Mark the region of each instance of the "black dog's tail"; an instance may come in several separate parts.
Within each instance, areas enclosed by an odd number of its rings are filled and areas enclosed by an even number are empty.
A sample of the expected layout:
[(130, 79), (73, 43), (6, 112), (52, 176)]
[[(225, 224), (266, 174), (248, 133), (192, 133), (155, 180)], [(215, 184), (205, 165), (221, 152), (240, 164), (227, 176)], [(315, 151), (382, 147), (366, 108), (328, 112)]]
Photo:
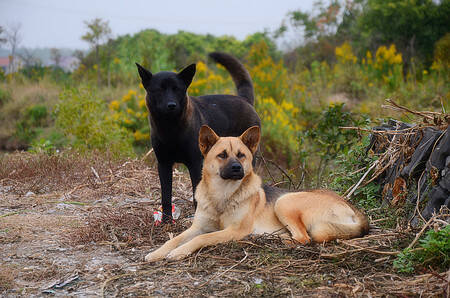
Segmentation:
[(216, 62), (224, 66), (230, 74), (236, 86), (238, 95), (244, 98), (252, 105), (254, 104), (254, 92), (252, 80), (249, 73), (244, 66), (239, 60), (232, 56), (228, 54), (221, 52), (213, 52), (208, 55)]

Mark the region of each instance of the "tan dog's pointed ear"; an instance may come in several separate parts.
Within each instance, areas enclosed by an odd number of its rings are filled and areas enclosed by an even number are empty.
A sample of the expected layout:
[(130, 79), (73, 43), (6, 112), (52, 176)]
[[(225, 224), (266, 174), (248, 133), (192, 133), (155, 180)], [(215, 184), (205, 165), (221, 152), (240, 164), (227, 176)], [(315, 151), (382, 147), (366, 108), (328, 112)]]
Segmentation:
[(199, 135), (199, 147), (202, 154), (205, 158), (207, 154), (212, 147), (217, 141), (220, 137), (209, 127), (210, 126), (204, 125), (200, 128)]
[(257, 126), (253, 126), (249, 128), (239, 137), (244, 144), (249, 148), (253, 155), (256, 151), (258, 147), (260, 139), (260, 128)]

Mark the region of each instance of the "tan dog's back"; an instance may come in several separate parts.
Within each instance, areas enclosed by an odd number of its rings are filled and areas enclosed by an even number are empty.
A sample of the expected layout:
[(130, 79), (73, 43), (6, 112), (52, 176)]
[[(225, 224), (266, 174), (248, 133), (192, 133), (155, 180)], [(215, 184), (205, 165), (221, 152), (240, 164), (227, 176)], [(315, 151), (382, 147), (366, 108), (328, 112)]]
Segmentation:
[(274, 211), (281, 223), (284, 224), (291, 233), (293, 238), (302, 243), (308, 243), (311, 239), (317, 242), (328, 241), (339, 238), (347, 239), (364, 235), (368, 230), (368, 222), (366, 217), (342, 198), (333, 192), (324, 190), (316, 190), (302, 192), (290, 193), (283, 195), (275, 202)]

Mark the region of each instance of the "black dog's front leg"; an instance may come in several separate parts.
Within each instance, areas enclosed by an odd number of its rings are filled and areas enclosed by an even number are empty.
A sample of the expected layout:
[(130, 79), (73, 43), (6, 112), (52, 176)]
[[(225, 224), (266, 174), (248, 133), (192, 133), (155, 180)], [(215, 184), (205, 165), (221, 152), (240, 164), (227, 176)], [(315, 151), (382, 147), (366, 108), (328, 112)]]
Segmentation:
[(162, 208), (163, 210), (162, 223), (171, 222), (172, 218), (172, 179), (173, 163), (168, 162), (164, 163), (158, 163), (158, 171), (160, 180), (162, 196)]
[(195, 198), (195, 192), (196, 188), (200, 181), (202, 176), (202, 160), (193, 163), (188, 166), (189, 171), (192, 185), (193, 191), (193, 201), (194, 207), (196, 210), (197, 204), (197, 202)]

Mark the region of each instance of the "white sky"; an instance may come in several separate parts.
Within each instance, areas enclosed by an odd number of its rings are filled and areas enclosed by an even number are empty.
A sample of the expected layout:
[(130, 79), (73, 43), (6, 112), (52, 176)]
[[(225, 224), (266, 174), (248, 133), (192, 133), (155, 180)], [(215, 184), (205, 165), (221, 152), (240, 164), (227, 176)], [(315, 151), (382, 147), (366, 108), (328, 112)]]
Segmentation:
[(114, 36), (135, 33), (144, 29), (153, 28), (165, 33), (175, 33), (179, 30), (183, 30), (198, 33), (210, 33), (216, 35), (233, 35), (239, 39), (243, 39), (248, 35), (266, 29), (272, 30), (277, 29), (288, 11), (300, 9), (310, 11), (314, 0), (299, 1), (289, 0), (189, 0), (129, 0), (125, 1), (105, 0), (0, 0), (0, 26), (6, 27), (13, 24), (21, 23), (22, 46), (29, 47), (55, 47), (78, 48), (86, 49), (89, 45), (79, 38), (87, 31), (83, 21), (93, 19), (98, 17), (109, 21)]

